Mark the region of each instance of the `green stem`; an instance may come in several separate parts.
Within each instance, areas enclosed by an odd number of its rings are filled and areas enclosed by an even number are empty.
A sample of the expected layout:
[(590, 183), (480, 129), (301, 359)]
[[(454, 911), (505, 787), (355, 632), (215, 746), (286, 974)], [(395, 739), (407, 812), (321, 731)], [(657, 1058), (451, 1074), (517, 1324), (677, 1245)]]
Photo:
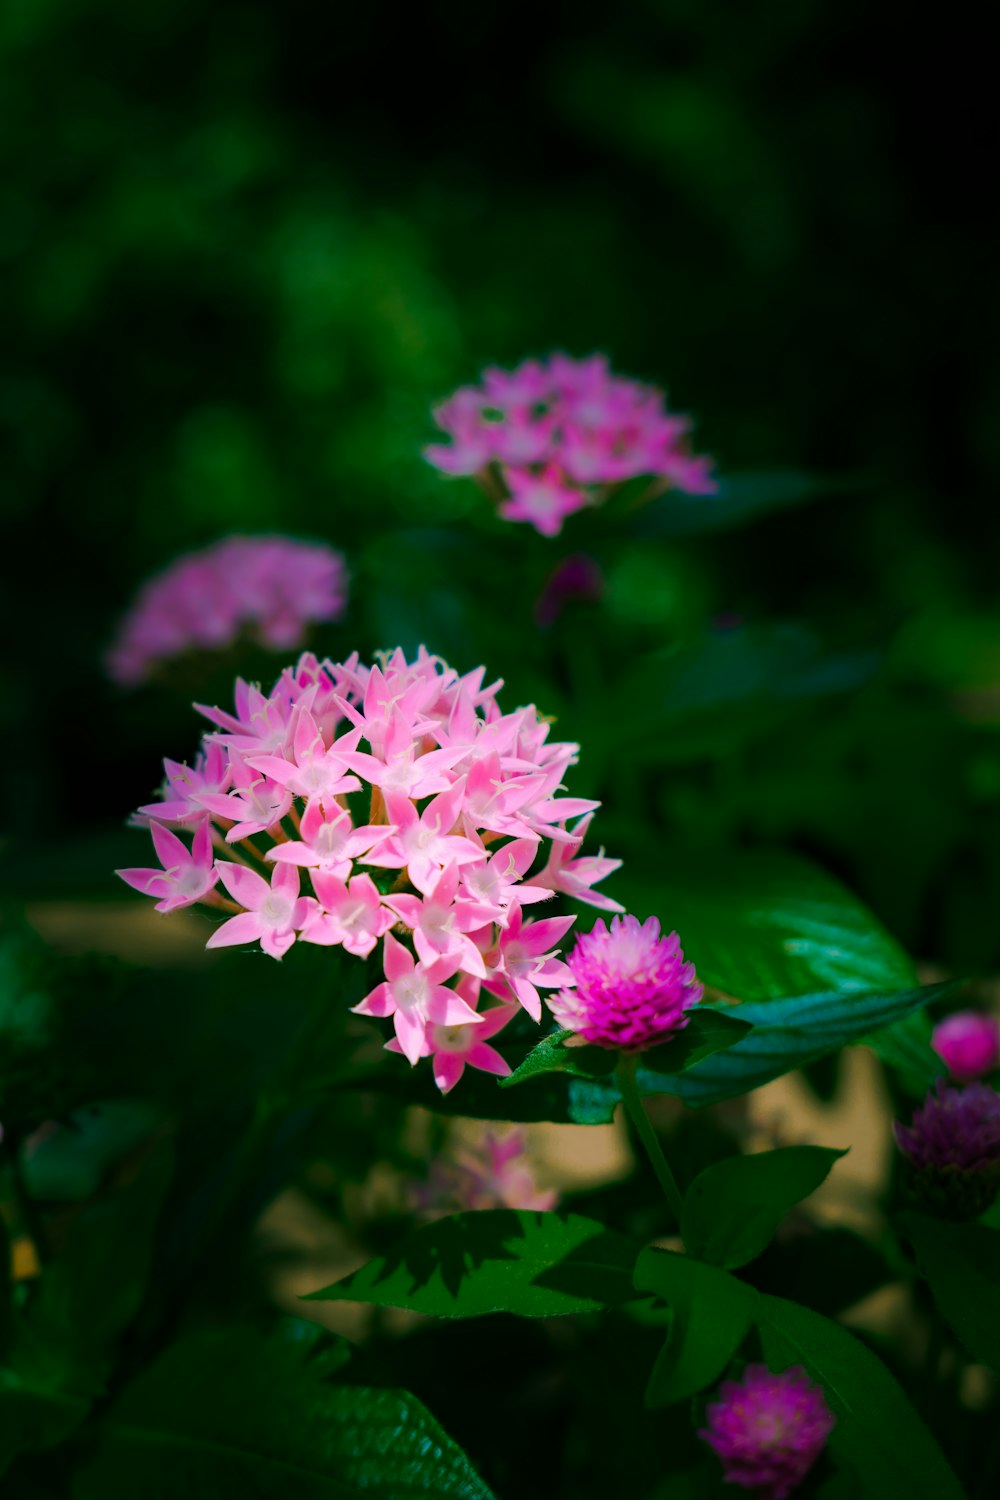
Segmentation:
[(625, 1108), (642, 1142), (658, 1180), (679, 1227), (681, 1222), (683, 1200), (674, 1177), (645, 1110), (636, 1080), (637, 1054), (624, 1054), (615, 1073)]

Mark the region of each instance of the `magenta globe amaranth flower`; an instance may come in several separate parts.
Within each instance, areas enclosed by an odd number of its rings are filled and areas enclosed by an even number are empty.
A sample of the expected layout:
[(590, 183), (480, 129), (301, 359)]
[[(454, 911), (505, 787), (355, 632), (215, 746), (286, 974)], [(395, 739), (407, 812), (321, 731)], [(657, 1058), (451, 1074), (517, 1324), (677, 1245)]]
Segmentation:
[(800, 1365), (774, 1374), (763, 1364), (748, 1365), (740, 1381), (726, 1381), (721, 1386), (717, 1400), (706, 1407), (706, 1427), (697, 1434), (713, 1448), (723, 1463), (725, 1481), (757, 1492), (758, 1500), (784, 1500), (801, 1482), (820, 1456), (835, 1422), (821, 1388), (812, 1382)]
[(956, 1218), (974, 1218), (993, 1202), (1000, 1187), (1000, 1094), (981, 1082), (960, 1089), (939, 1081), (914, 1114), (910, 1127), (894, 1123), (895, 1140), (909, 1163), (908, 1186), (911, 1196), (933, 1212)]
[(564, 988), (546, 1001), (559, 1024), (579, 1034), (586, 1042), (627, 1051), (641, 1051), (664, 1042), (688, 1024), (688, 1011), (702, 998), (702, 987), (696, 980), (694, 966), (685, 961), (676, 932), (661, 938), (659, 921), (653, 916), (642, 923), (632, 915), (612, 917), (610, 929), (600, 919), (590, 933), (581, 935), (567, 961), (575, 982), (575, 989)]
[(967, 1083), (983, 1077), (994, 1070), (1000, 1062), (1000, 1027), (994, 1017), (976, 1011), (963, 1011), (950, 1016), (936, 1026), (932, 1035), (932, 1046), (941, 1058), (953, 1078), (960, 1083)]

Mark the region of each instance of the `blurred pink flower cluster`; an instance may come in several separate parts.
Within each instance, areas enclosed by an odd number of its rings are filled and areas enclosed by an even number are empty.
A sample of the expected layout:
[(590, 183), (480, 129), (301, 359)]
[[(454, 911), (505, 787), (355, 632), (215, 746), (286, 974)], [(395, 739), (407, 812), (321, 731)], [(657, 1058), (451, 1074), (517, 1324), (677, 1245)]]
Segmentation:
[(132, 687), (147, 679), (159, 663), (190, 650), (216, 650), (229, 646), (248, 628), (265, 646), (282, 651), (299, 645), (309, 623), (337, 620), (343, 613), (347, 598), (347, 573), (342, 555), (328, 546), (277, 536), (229, 536), (200, 551), (183, 555), (143, 585), (106, 658), (108, 674), (121, 686)]
[(513, 1209), (543, 1211), (554, 1209), (560, 1200), (557, 1190), (539, 1188), (533, 1173), (524, 1132), (516, 1128), (500, 1133), (486, 1128), (480, 1140), (468, 1141), (452, 1153), (435, 1157), (426, 1181), (414, 1184), (411, 1191), (414, 1207), (428, 1215), (457, 1210)]
[[(422, 648), (412, 663), (398, 649), (370, 668), (353, 655), (343, 664), (306, 655), (282, 673), (270, 694), (238, 679), (233, 712), (197, 705), (212, 725), (192, 766), (167, 761), (161, 800), (141, 807), (136, 818), (149, 827), (161, 867), (118, 870), (128, 884), (153, 897), (163, 913), (201, 900), (232, 913), (209, 938), (209, 948), (258, 942), (265, 953), (279, 959), (297, 939), (367, 957), (381, 942), (384, 979), (354, 1008), (359, 1014), (394, 1020), (395, 1046), (412, 1063), (431, 1055), (437, 1087), (448, 1091), (468, 1066), (503, 1075), (510, 1068), (488, 1042), (521, 1007), (539, 1021), (542, 991), (574, 983), (557, 950), (574, 917), (527, 918), (525, 911), (561, 892), (612, 911), (618, 904), (592, 889), (621, 862), (580, 851), (597, 803), (558, 794), (579, 747), (549, 739), (549, 725), (532, 705), (504, 713), (481, 668), (462, 676)], [(482, 992), (501, 1003), (480, 1011)]]
[(528, 522), (547, 537), (556, 535), (569, 514), (605, 500), (611, 486), (641, 475), (660, 481), (660, 489), (671, 487), (693, 494), (711, 494), (716, 490), (710, 459), (692, 454), (688, 446), (689, 418), (667, 412), (660, 390), (613, 374), (602, 354), (579, 360), (557, 352), (544, 361), (528, 360), (510, 371), (494, 367), (484, 370), (481, 386), (461, 388), (434, 410), (435, 421), (452, 442), (427, 447), (425, 457), (448, 475), (477, 475), (492, 494), (499, 490), (499, 513), (508, 520)]

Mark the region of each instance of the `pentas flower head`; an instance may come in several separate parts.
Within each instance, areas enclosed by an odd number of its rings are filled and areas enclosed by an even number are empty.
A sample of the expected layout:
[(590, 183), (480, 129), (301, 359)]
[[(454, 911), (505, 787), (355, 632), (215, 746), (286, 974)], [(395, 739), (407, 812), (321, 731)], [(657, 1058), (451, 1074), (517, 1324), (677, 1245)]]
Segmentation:
[(912, 1196), (931, 1211), (952, 1218), (978, 1217), (995, 1199), (1000, 1188), (1000, 1095), (986, 1084), (976, 1083), (958, 1089), (939, 1080), (913, 1115), (910, 1127), (894, 1122), (894, 1136), (909, 1165), (909, 1188)]
[(467, 1143), (460, 1151), (434, 1159), (426, 1182), (415, 1185), (413, 1196), (417, 1208), (426, 1212), (484, 1210), (504, 1208), (546, 1212), (557, 1205), (560, 1195), (554, 1190), (539, 1189), (528, 1156), (525, 1134), (516, 1128), (502, 1134), (486, 1129), (480, 1141)]
[(347, 573), (342, 555), (324, 544), (303, 542), (280, 536), (229, 536), (203, 550), (180, 557), (143, 586), (121, 626), (105, 661), (109, 676), (122, 687), (133, 687), (148, 679), (162, 662), (192, 650), (220, 650), (234, 643), (243, 631), (250, 631), (261, 644), (278, 651), (301, 644), (308, 624), (336, 620), (344, 613), (347, 597)]
[(665, 1041), (688, 1025), (688, 1011), (701, 1000), (703, 991), (691, 963), (685, 963), (676, 932), (661, 938), (659, 922), (654, 916), (641, 923), (632, 915), (612, 917), (610, 929), (599, 919), (590, 933), (579, 936), (567, 964), (575, 985), (547, 998), (547, 1005), (559, 1023), (592, 1044), (629, 1051), (645, 1050)]
[(824, 1449), (835, 1422), (822, 1389), (811, 1381), (802, 1367), (795, 1366), (775, 1375), (763, 1364), (750, 1364), (739, 1381), (725, 1381), (706, 1411), (706, 1426), (697, 1435), (712, 1447), (723, 1463), (725, 1481), (757, 1492), (758, 1500), (784, 1500), (802, 1481)]
[(972, 1082), (994, 1071), (1000, 1062), (1000, 1027), (994, 1017), (980, 1012), (964, 1011), (949, 1016), (935, 1027), (932, 1036), (932, 1046), (941, 1058), (953, 1079), (960, 1083)]
[(613, 487), (634, 477), (649, 476), (657, 492), (671, 487), (693, 494), (713, 494), (716, 489), (709, 460), (692, 454), (688, 446), (689, 419), (666, 412), (661, 391), (612, 373), (603, 355), (577, 360), (556, 353), (545, 361), (528, 360), (512, 370), (485, 369), (480, 387), (462, 387), (434, 411), (435, 422), (452, 441), (426, 448), (426, 459), (446, 474), (475, 476), (498, 503), (503, 518), (528, 523), (545, 536), (558, 535), (566, 518), (579, 510), (605, 501)]
[[(563, 794), (563, 779), (577, 757), (577, 745), (550, 739), (550, 724), (531, 707), (504, 712), (482, 669), (461, 675), (422, 649), (413, 662), (397, 650), (369, 668), (354, 655), (340, 664), (307, 654), (281, 674), (270, 692), (238, 680), (233, 711), (203, 706), (210, 725), (192, 767), (169, 760), (161, 801), (144, 804), (136, 821), (149, 828), (162, 866), (118, 871), (126, 882), (157, 899), (160, 912), (202, 901), (226, 916), (209, 940), (211, 948), (255, 944), (278, 960), (298, 941), (381, 961), (382, 979), (354, 1008), (361, 1015), (392, 1020), (396, 1049), (412, 1064), (430, 1056), (437, 1087), (447, 1092), (469, 1067), (500, 1075), (510, 1069), (489, 1041), (521, 1007), (539, 1021), (542, 990), (572, 987), (574, 975), (557, 953), (574, 917), (525, 915), (561, 891), (593, 904), (614, 905), (592, 890), (619, 862), (578, 852), (597, 803)], [(480, 991), (502, 1003), (480, 1010)]]

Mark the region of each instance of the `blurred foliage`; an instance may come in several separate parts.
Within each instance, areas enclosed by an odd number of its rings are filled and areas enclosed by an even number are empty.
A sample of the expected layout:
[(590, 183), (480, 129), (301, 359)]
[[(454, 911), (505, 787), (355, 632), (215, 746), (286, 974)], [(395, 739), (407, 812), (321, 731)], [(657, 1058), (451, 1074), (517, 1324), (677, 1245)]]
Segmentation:
[[(7, 655), (0, 695), (10, 726), (32, 725), (32, 753), (7, 780), (15, 856), (39, 834), (38, 810), (57, 790), (59, 863), (77, 858), (71, 835), (116, 821), (156, 783), (160, 754), (189, 754), (195, 730), (178, 710), (203, 680), (118, 698), (100, 677), (100, 653), (139, 580), (178, 552), (233, 528), (328, 537), (347, 551), (356, 582), (349, 619), (317, 640), (337, 653), (423, 639), (464, 667), (479, 661), (566, 720), (611, 805), (621, 744), (601, 705), (607, 681), (564, 657), (579, 616), (612, 619), (611, 671), (643, 649), (670, 651), (695, 644), (713, 617), (789, 621), (772, 670), (812, 636), (849, 653), (821, 692), (861, 653), (893, 648), (880, 689), (804, 724), (770, 701), (749, 743), (732, 746), (732, 705), (723, 697), (711, 726), (726, 773), (678, 767), (663, 782), (657, 816), (722, 841), (778, 841), (823, 854), (917, 951), (956, 965), (1000, 960), (990, 913), (1000, 899), (997, 634), (991, 555), (999, 524), (983, 504), (998, 482), (995, 244), (962, 117), (925, 108), (920, 58), (947, 72), (959, 40), (900, 32), (890, 11), (776, 0), (704, 11), (684, 0), (640, 0), (617, 14), (595, 4), (507, 9), (503, 27), (455, 2), (393, 19), (388, 49), (378, 11), (346, 17), (302, 2), (122, 5), (121, 0), (18, 0), (0, 20), (4, 83), (0, 247), (7, 290), (0, 387), (6, 556), (19, 561), (4, 592), (6, 638), (33, 643)], [(432, 401), (483, 365), (554, 347), (607, 350), (618, 368), (666, 385), (728, 477), (724, 511), (748, 523), (735, 535), (690, 536), (685, 504), (624, 518), (578, 517), (555, 546), (494, 522), (470, 485), (444, 481), (420, 460)], [(560, 555), (583, 548), (597, 553), (609, 582), (603, 602), (570, 605), (538, 662), (530, 605)], [(768, 505), (800, 507), (754, 521), (761, 489), (742, 474), (770, 474)], [(976, 48), (961, 46), (967, 97), (975, 100)], [(96, 853), (90, 882), (112, 890)]]

